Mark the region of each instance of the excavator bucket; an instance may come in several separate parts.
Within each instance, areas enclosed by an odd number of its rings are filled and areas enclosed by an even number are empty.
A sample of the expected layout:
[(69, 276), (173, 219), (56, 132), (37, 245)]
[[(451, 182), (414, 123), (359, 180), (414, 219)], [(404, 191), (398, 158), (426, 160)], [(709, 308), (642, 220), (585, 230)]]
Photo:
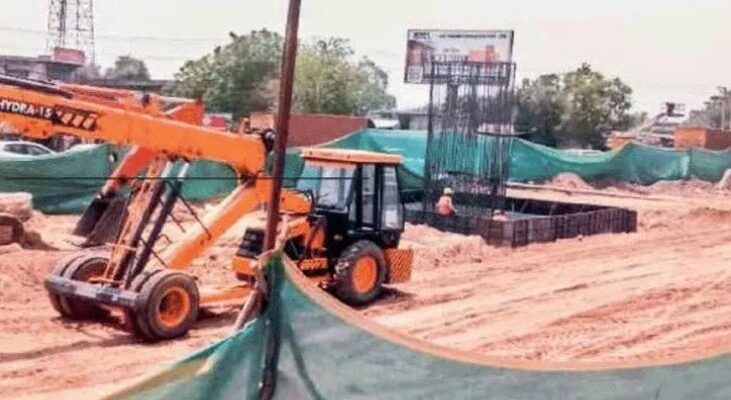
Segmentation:
[(86, 242), (81, 246), (91, 246), (111, 242), (115, 240), (126, 216), (127, 199), (123, 197), (116, 197), (108, 199), (95, 198), (82, 215), (73, 232), (76, 235), (83, 236), (87, 238)]
[(73, 231), (73, 235), (84, 236), (89, 235), (93, 230), (103, 215), (109, 207), (110, 200), (95, 197), (82, 214)]

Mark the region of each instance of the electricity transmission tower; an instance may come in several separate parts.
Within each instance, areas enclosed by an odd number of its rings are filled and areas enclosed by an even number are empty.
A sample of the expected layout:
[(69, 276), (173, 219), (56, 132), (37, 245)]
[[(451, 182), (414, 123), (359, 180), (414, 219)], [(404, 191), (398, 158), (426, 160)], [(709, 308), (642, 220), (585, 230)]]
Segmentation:
[(93, 65), (95, 61), (94, 27), (93, 14), (93, 0), (50, 0), (49, 8), (46, 46), (49, 53), (53, 52), (54, 48), (58, 48), (73, 49), (83, 51), (86, 57), (87, 63)]

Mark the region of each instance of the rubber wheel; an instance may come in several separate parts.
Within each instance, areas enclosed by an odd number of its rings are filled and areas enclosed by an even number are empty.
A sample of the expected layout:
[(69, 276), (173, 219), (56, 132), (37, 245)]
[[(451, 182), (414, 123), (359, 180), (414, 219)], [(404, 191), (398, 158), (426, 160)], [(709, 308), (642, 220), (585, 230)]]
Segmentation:
[[(53, 276), (62, 277), (66, 269), (75, 261), (83, 256), (83, 254), (76, 253), (67, 256), (57, 262), (50, 275)], [(69, 317), (71, 311), (65, 308), (66, 303), (61, 301), (62, 296), (61, 296), (48, 290), (48, 296), (52, 306), (62, 317)]]
[(384, 254), (380, 247), (371, 241), (363, 240), (355, 243), (345, 249), (335, 267), (335, 295), (343, 302), (352, 306), (361, 306), (369, 304), (378, 297), (386, 277), (386, 263)]
[(139, 290), (138, 305), (137, 309), (133, 311), (134, 315), (130, 315), (133, 320), (132, 326), (140, 337), (148, 341), (157, 341), (171, 339), (185, 335), (196, 322), (199, 308), (199, 295), (196, 283), (190, 276), (178, 272), (163, 270), (152, 275), (142, 283)]
[[(109, 261), (108, 257), (97, 255), (84, 255), (73, 261), (64, 271), (62, 276), (68, 279), (76, 281), (87, 282), (93, 278), (98, 277), (103, 275)], [(82, 320), (93, 319), (98, 320), (107, 318), (109, 315), (109, 310), (88, 300), (69, 297), (59, 297), (60, 305), (69, 313), (64, 317), (75, 320)]]
[[(151, 336), (150, 332), (146, 329), (146, 325), (141, 327), (137, 321), (136, 313), (135, 310), (124, 308), (124, 320), (126, 328), (136, 336), (142, 338), (146, 338)], [(135, 277), (130, 285), (130, 290), (139, 293), (144, 283), (154, 275), (164, 271), (161, 269), (152, 270), (144, 271)]]

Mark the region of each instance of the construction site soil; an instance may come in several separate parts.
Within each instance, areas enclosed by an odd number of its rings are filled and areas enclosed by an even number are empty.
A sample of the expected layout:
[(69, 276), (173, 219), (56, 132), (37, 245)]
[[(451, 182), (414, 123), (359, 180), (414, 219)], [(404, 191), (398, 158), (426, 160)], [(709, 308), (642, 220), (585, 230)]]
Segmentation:
[[(388, 289), (377, 303), (359, 312), (393, 329), (437, 344), (486, 355), (522, 359), (568, 362), (575, 364), (611, 361), (646, 363), (681, 357), (701, 357), (711, 351), (731, 349), (731, 200), (731, 192), (685, 183), (638, 189), (627, 185), (606, 185), (603, 191), (571, 184), (571, 189), (551, 186), (511, 189), (510, 196), (607, 205), (636, 209), (639, 213), (639, 233), (580, 238), (516, 249), (487, 247), (479, 238), (442, 233), (424, 226), (408, 226), (402, 243), (417, 250), (412, 281)], [(26, 225), (42, 233), (43, 241), (58, 250), (27, 250), (14, 246), (0, 248), (0, 398), (82, 398), (138, 375), (229, 335), (237, 308), (232, 306), (209, 309), (186, 338), (152, 345), (139, 342), (119, 328), (118, 315), (103, 323), (62, 321), (52, 309), (43, 288), (43, 280), (56, 262), (74, 250), (66, 241), (77, 217), (65, 216), (46, 217), (36, 214)], [(239, 241), (235, 231), (191, 267), (204, 284), (216, 285), (234, 282), (228, 261)]]

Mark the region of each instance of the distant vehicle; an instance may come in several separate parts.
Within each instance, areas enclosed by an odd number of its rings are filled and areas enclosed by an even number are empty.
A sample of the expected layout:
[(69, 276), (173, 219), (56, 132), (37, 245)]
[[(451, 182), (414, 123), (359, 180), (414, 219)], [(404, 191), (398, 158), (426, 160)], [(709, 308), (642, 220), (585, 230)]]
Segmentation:
[(388, 129), (393, 130), (402, 128), (397, 115), (392, 111), (376, 111), (368, 114), (369, 123), (370, 127), (378, 129)]
[(56, 154), (56, 152), (42, 145), (33, 142), (19, 141), (2, 141), (0, 144), (0, 156), (39, 156)]

